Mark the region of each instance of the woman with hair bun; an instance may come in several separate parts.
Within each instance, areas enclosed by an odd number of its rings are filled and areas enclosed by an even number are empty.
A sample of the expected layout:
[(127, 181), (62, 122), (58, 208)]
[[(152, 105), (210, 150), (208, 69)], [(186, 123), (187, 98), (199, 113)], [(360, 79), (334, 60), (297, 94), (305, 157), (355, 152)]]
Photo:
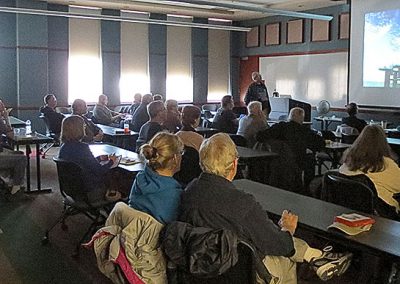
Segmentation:
[(131, 190), (129, 200), (129, 206), (136, 209), (149, 214), (163, 224), (169, 223), (177, 219), (180, 196), (182, 192), (182, 187), (172, 176), (181, 169), (180, 167), (184, 145), (178, 136), (169, 133), (161, 132), (153, 137), (148, 144), (145, 144), (140, 147), (140, 154), (146, 159), (146, 165), (144, 170), (137, 175)]

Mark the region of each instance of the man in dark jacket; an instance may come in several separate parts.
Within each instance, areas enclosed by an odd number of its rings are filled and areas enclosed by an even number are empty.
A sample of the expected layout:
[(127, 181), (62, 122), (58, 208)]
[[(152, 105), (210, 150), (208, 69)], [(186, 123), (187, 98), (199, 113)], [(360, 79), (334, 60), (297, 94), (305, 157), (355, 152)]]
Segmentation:
[(267, 89), (262, 79), (261, 73), (257, 72), (253, 72), (252, 75), (252, 81), (253, 81), (249, 86), (246, 94), (244, 100), (247, 106), (250, 102), (254, 101), (258, 101), (262, 103), (262, 108), (267, 117), (268, 117), (271, 111), (271, 107), (270, 103)]
[(294, 107), (289, 113), (288, 122), (282, 122), (275, 124), (270, 128), (260, 132), (256, 136), (256, 140), (259, 142), (267, 142), (272, 139), (284, 142), (288, 145), (292, 152), (295, 161), (292, 161), (299, 167), (300, 171), (304, 171), (304, 185), (306, 189), (314, 176), (315, 169), (314, 158), (314, 154), (308, 155), (307, 152), (307, 148), (314, 152), (322, 149), (325, 145), (324, 139), (308, 127), (303, 125), (304, 119), (304, 110), (298, 107)]
[(44, 97), (44, 101), (45, 105), (40, 108), (40, 111), (48, 121), (48, 127), (50, 132), (55, 134), (59, 136), (61, 131), (61, 127), (62, 121), (65, 117), (64, 115), (55, 111), (55, 109), (57, 105), (57, 100), (54, 94), (49, 94)]
[(277, 283), (293, 284), (297, 283), (296, 276), (296, 262), (306, 261), (311, 263), (321, 278), (328, 279), (335, 275), (340, 275), (347, 269), (351, 255), (347, 254), (335, 254), (321, 251), (310, 247), (302, 240), (293, 237), (297, 226), (298, 217), (285, 210), (278, 226), (273, 223), (262, 208), (255, 200), (253, 196), (237, 190), (231, 182), (236, 174), (238, 160), (236, 146), (227, 134), (219, 133), (204, 141), (200, 149), (200, 165), (203, 171), (199, 178), (189, 184), (182, 196), (181, 211), (179, 220), (200, 227), (205, 227), (217, 229), (222, 228), (230, 230), (243, 239), (247, 240), (253, 244), (261, 255), (265, 256), (264, 263), (272, 276)]
[(139, 132), (142, 125), (146, 123), (149, 119), (149, 114), (148, 116), (147, 108), (148, 104), (152, 102), (153, 98), (151, 94), (145, 94), (142, 98), (139, 106), (135, 111), (132, 117), (132, 130), (136, 132)]
[(342, 123), (354, 128), (355, 128), (358, 130), (359, 134), (367, 124), (364, 120), (357, 118), (358, 108), (357, 104), (353, 102), (347, 105), (346, 106), (346, 110), (349, 116), (347, 117), (343, 117), (342, 119)]
[(238, 120), (236, 116), (233, 111), (234, 104), (232, 96), (228, 95), (225, 95), (221, 100), (221, 108), (219, 108), (214, 118), (212, 125), (212, 127), (217, 129), (222, 132), (234, 134), (236, 134), (238, 126)]
[(163, 102), (161, 101), (153, 101), (148, 105), (147, 109), (150, 120), (145, 123), (140, 129), (139, 135), (136, 143), (137, 151), (139, 151), (140, 146), (149, 141), (159, 132), (164, 131), (168, 131), (167, 127), (162, 126), (166, 118), (167, 112)]

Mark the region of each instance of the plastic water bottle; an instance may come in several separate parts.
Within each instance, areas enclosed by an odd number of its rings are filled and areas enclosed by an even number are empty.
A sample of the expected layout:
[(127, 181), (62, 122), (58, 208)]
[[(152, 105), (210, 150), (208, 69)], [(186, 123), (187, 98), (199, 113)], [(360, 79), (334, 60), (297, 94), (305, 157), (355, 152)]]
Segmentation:
[(26, 122), (26, 129), (25, 127), (26, 132), (25, 130), (26, 135), (28, 135), (32, 133), (31, 126), (31, 122), (32, 121), (28, 120)]
[(130, 132), (129, 125), (129, 124), (128, 120), (125, 120), (124, 123), (124, 133), (128, 134)]

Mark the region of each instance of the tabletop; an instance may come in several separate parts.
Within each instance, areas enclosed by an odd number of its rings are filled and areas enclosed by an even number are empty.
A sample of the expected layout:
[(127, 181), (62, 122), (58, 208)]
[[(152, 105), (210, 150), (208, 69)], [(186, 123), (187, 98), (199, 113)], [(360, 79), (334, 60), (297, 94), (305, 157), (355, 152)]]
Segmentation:
[[(393, 256), (400, 257), (400, 222), (395, 221), (377, 216), (371, 216), (376, 222), (369, 232), (365, 232), (355, 236), (348, 236), (335, 230), (326, 228), (333, 222), (335, 216), (345, 213), (351, 213), (355, 211), (335, 204), (334, 204), (267, 185), (248, 180), (243, 179), (234, 181), (235, 186), (240, 190), (253, 195), (258, 203), (260, 203), (264, 210), (278, 216), (282, 214), (283, 210), (290, 210), (299, 216), (299, 224), (307, 228), (318, 231), (338, 239), (345, 240), (347, 245), (349, 241), (356, 245), (388, 254)], [(370, 215), (363, 213), (359, 213), (363, 215)]]
[(14, 133), (14, 137), (10, 138), (13, 142), (14, 143), (18, 145), (40, 144), (45, 143), (49, 143), (54, 141), (53, 138), (47, 136), (36, 132), (28, 135), (23, 132), (24, 133), (18, 134), (19, 133)]
[(136, 132), (130, 130), (129, 133), (125, 133), (123, 129), (105, 125), (100, 124), (96, 124), (102, 131), (105, 135), (112, 136), (134, 136), (139, 134), (140, 133)]
[(95, 157), (102, 155), (107, 155), (114, 154), (118, 156), (122, 156), (122, 161), (127, 158), (131, 160), (140, 161), (142, 162), (131, 165), (125, 165), (121, 163), (118, 166), (118, 167), (126, 170), (132, 172), (136, 172), (140, 171), (144, 169), (144, 164), (140, 159), (139, 155), (137, 153), (117, 147), (112, 145), (106, 144), (93, 144), (89, 145), (91, 151)]
[(19, 119), (13, 116), (9, 116), (9, 121), (11, 126), (15, 128), (18, 128), (25, 127), (25, 121)]
[(256, 159), (271, 158), (276, 157), (279, 155), (277, 153), (259, 150), (257, 150), (250, 148), (239, 146), (237, 146), (238, 154), (240, 159)]

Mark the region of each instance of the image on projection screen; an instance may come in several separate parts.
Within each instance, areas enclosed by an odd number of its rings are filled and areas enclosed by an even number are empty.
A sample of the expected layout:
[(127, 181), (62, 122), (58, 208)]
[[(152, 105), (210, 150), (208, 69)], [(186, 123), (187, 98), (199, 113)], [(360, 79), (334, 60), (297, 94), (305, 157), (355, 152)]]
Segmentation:
[(365, 15), (364, 42), (363, 88), (364, 87), (400, 88), (400, 9), (368, 13)]

